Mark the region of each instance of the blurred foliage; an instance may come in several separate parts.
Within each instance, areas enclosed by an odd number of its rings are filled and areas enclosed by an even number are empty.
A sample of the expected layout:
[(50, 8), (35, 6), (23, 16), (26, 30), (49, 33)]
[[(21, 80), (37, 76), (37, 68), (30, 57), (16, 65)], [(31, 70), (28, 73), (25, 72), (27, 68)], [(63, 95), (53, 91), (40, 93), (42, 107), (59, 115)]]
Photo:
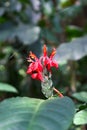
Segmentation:
[[(0, 84), (1, 90), (3, 87), (3, 94), (0, 90), (0, 101), (10, 97), (23, 96), (45, 99), (45, 98), (41, 91), (40, 82), (35, 80), (31, 79), (29, 75), (26, 74), (27, 66), (28, 66), (27, 62), (27, 58), (29, 53), (29, 51), (33, 51), (38, 57), (40, 56), (42, 51), (42, 47), (44, 43), (48, 46), (49, 53), (53, 46), (57, 48), (57, 53), (55, 57), (59, 64), (59, 70), (52, 69), (53, 73), (53, 77), (54, 86), (60, 90), (63, 94), (71, 97), (75, 102), (77, 110), (76, 113), (77, 113), (76, 118), (78, 118), (80, 114), (80, 110), (82, 115), (87, 115), (87, 111), (86, 110), (87, 106), (87, 102), (81, 102), (85, 96), (84, 101), (87, 99), (87, 94), (85, 94), (87, 90), (87, 72), (86, 74), (87, 68), (87, 0), (30, 0), (4, 0), (0, 2), (0, 83), (3, 83), (3, 85)], [(70, 130), (86, 130), (87, 126), (84, 125), (75, 119), (74, 122), (79, 122), (80, 126), (75, 126), (79, 123), (76, 123), (70, 127)], [(87, 118), (83, 116), (80, 117), (85, 119), (82, 120), (87, 123)], [(14, 89), (9, 87), (8, 85), (14, 86)], [(18, 93), (11, 93), (11, 92), (18, 91)], [(5, 89), (4, 84), (7, 85)], [(73, 93), (75, 93), (73, 97)], [(79, 100), (76, 99), (81, 99)]]

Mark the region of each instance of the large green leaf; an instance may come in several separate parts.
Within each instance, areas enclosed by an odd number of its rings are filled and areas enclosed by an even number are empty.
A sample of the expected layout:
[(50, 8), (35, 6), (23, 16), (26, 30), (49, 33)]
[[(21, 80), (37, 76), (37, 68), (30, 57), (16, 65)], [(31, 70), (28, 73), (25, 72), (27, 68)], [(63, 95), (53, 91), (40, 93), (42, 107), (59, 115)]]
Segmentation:
[(17, 93), (16, 87), (15, 89), (12, 85), (11, 85), (4, 83), (0, 83), (0, 91), (1, 91), (5, 92), (3, 91), (8, 92), (12, 92)]
[(60, 62), (64, 61), (73, 60), (78, 60), (82, 58), (87, 55), (87, 36), (85, 36), (78, 38), (74, 39), (70, 42), (61, 44), (58, 48), (57, 51), (57, 53), (54, 58), (55, 58), (56, 62), (57, 60), (59, 64)]
[(72, 122), (75, 110), (74, 105), (71, 99), (67, 97), (61, 98), (57, 98), (45, 100), (35, 99), (24, 97), (16, 97), (18, 98), (14, 98), (3, 101), (0, 105), (0, 130), (67, 130), (70, 125)]
[(68, 21), (72, 20), (74, 18), (79, 14), (80, 14), (82, 10), (82, 6), (80, 4), (78, 5), (73, 5), (69, 7), (62, 9), (61, 9), (59, 13), (60, 13), (61, 18), (66, 19)]
[(87, 124), (87, 109), (85, 110), (83, 110), (76, 113), (74, 119), (74, 124), (76, 125), (80, 125)]
[(85, 102), (87, 102), (87, 92), (77, 92), (79, 93), (74, 93), (72, 96), (80, 101)]
[(18, 26), (10, 28), (12, 29), (0, 31), (0, 41), (3, 41), (9, 39), (7, 40), (11, 40), (15, 37), (18, 37), (20, 40), (26, 44), (30, 44), (34, 42), (38, 39), (40, 31), (40, 28), (36, 26), (28, 25), (20, 25)]

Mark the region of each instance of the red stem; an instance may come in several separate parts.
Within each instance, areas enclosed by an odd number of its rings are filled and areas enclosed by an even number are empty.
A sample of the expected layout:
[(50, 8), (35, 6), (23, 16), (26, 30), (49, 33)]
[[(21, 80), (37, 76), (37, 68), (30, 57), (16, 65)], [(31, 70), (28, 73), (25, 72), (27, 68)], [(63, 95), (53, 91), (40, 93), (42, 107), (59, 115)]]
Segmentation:
[(53, 89), (58, 95), (58, 96), (62, 98), (63, 97), (65, 97), (61, 94), (63, 93), (60, 93), (57, 89), (53, 87)]

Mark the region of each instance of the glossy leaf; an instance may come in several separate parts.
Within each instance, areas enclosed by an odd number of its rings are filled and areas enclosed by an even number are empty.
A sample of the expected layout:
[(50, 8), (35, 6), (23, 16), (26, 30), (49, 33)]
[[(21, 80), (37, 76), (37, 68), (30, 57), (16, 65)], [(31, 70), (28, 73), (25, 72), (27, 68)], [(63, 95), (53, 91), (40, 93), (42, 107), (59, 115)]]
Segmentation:
[(8, 30), (6, 30), (0, 31), (0, 41), (3, 41), (9, 39), (7, 40), (11, 40), (15, 37), (18, 37), (20, 40), (26, 44), (30, 44), (34, 42), (38, 39), (40, 31), (40, 28), (35, 26), (29, 25), (31, 26), (25, 25), (19, 25), (21, 26), (14, 27)]
[(75, 110), (74, 105), (71, 99), (67, 97), (61, 98), (57, 98), (45, 100), (35, 99), (24, 97), (23, 98), (19, 97), (18, 98), (14, 98), (3, 101), (0, 105), (0, 130), (35, 130), (67, 130), (72, 122)]
[(16, 87), (15, 89), (12, 85), (11, 85), (4, 83), (0, 83), (0, 91), (6, 92), (10, 92), (17, 93)]
[(57, 60), (59, 62), (71, 60), (78, 60), (82, 58), (87, 55), (87, 36), (84, 36), (80, 38), (77, 38), (73, 40), (70, 42), (61, 44), (58, 48), (57, 50), (57, 54), (55, 56), (55, 60)]
[(70, 6), (61, 10), (60, 11), (61, 18), (66, 19), (69, 21), (70, 21), (78, 15), (82, 10), (82, 6), (79, 4), (77, 5)]
[(87, 109), (85, 110), (83, 110), (76, 113), (74, 119), (74, 124), (76, 125), (80, 125), (87, 124)]
[(76, 92), (78, 93), (74, 93), (72, 96), (80, 101), (85, 102), (87, 102), (87, 92)]

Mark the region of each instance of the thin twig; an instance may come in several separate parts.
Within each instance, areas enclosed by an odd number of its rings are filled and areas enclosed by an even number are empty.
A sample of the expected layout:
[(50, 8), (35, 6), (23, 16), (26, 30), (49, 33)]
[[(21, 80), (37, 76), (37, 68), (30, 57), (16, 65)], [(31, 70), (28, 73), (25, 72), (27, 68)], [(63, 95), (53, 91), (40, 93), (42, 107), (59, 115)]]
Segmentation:
[(64, 97), (62, 93), (60, 93), (57, 89), (53, 87), (53, 89), (58, 95), (58, 96), (62, 98), (63, 97)]

